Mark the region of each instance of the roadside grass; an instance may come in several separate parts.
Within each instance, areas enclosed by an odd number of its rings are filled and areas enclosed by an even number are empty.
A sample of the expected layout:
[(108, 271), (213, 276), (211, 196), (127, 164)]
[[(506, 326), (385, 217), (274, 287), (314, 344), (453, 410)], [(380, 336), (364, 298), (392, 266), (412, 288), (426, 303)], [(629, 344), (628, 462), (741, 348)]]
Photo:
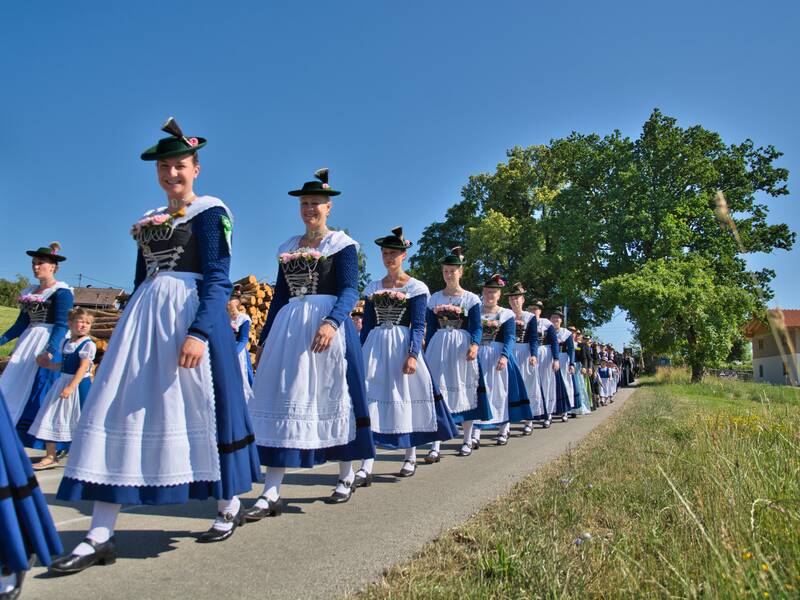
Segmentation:
[[(19, 309), (10, 307), (0, 306), (0, 334), (6, 331), (16, 320), (19, 314)], [(0, 347), (0, 357), (9, 356), (14, 348), (16, 341), (12, 341)]]
[(512, 491), (426, 547), (409, 562), (392, 567), (383, 578), (356, 596), (363, 599), (426, 598), (800, 598), (800, 396), (798, 390), (716, 379), (689, 386), (673, 373), (645, 381), (621, 412), (566, 455), (516, 485)]

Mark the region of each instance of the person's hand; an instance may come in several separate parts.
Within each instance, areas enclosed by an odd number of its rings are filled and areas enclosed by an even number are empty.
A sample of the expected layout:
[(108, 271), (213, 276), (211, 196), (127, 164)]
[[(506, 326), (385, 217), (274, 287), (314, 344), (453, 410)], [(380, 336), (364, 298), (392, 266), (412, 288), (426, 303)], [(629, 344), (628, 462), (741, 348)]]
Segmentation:
[(402, 370), (405, 375), (411, 375), (415, 373), (417, 368), (417, 361), (415, 357), (408, 355), (403, 364)]
[(582, 367), (581, 369), (581, 373), (582, 375), (586, 375), (587, 373), (587, 369)]
[(53, 355), (46, 351), (39, 354), (36, 358), (36, 362), (38, 366), (44, 368), (48, 368), (53, 357)]
[(192, 336), (187, 336), (184, 341), (183, 345), (180, 352), (178, 366), (189, 369), (196, 368), (199, 364), (206, 350), (206, 344), (202, 341)]
[(552, 365), (552, 369), (555, 373), (556, 372), (560, 370), (560, 362), (558, 359), (554, 359)]
[(508, 360), (506, 356), (501, 356), (499, 360), (498, 361), (496, 368), (497, 371), (501, 371), (505, 369), (507, 365)]
[(67, 398), (74, 392), (75, 388), (70, 385), (68, 385), (60, 392), (59, 396), (62, 400)]
[(466, 358), (467, 361), (472, 361), (476, 359), (478, 352), (478, 345), (476, 344), (471, 344), (468, 350)]
[(312, 342), (311, 351), (317, 353), (323, 352), (329, 348), (336, 333), (336, 330), (330, 323), (324, 322), (319, 328)]
[(530, 366), (534, 367), (538, 365), (538, 358), (535, 356), (531, 356), (528, 361), (530, 365)]
[(569, 365), (568, 369), (568, 373), (570, 374), (574, 374), (575, 372), (575, 368), (573, 365)]

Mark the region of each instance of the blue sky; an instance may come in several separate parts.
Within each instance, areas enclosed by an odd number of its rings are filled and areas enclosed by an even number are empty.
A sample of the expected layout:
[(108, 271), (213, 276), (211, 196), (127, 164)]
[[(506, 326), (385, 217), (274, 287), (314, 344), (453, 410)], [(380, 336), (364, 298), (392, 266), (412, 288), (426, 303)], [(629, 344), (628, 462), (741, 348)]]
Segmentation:
[[(274, 277), (276, 245), (301, 229), (295, 200), (285, 195), (323, 165), (331, 168), (331, 184), (345, 192), (335, 203), (331, 225), (345, 227), (366, 247), (371, 271), (380, 272), (379, 255), (371, 241), (401, 223), (412, 241), (453, 203), (470, 174), (493, 170), (509, 146), (543, 143), (574, 131), (606, 133), (615, 128), (635, 137), (654, 106), (688, 126), (698, 123), (719, 132), (730, 144), (750, 137), (758, 144), (772, 144), (785, 153), (779, 164), (791, 170), (790, 192), (800, 169), (798, 47), (795, 41), (800, 22), (800, 5), (788, 1), (759, 4), (740, 2), (565, 2), (440, 0), (423, 2), (349, 0), (345, 2), (196, 2), (188, 3), (30, 2), (4, 3), (0, 12), (0, 205), (7, 220), (0, 241), (0, 278), (30, 271), (24, 250), (58, 239), (69, 258), (61, 271), (64, 279), (75, 285), (79, 272), (100, 281), (130, 287), (135, 255), (128, 227), (144, 210), (164, 203), (152, 164), (139, 161), (138, 154), (160, 136), (159, 125), (173, 114), (188, 133), (209, 138), (197, 191), (222, 197), (236, 214), (233, 278), (249, 273)], [(800, 285), (789, 266), (797, 265), (797, 251), (753, 258), (750, 264), (775, 268), (776, 302), (800, 309)], [(791, 195), (770, 202), (770, 219), (800, 230), (800, 214)], [(628, 337), (622, 315), (600, 331), (605, 338), (621, 345)]]

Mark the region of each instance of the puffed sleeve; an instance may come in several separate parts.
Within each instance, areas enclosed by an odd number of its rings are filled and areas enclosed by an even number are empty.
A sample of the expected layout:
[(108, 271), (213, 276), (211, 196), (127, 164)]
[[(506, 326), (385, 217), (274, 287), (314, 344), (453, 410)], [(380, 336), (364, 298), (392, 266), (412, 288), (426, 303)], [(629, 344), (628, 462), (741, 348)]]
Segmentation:
[(358, 300), (358, 262), (356, 246), (351, 244), (333, 255), (337, 286), (337, 299), (327, 318), (339, 325), (349, 317)]
[(203, 278), (198, 284), (199, 305), (195, 318), (188, 331), (192, 336), (207, 340), (220, 314), (227, 314), (226, 308), (232, 289), (232, 285), (229, 278), (230, 260), (230, 250), (224, 231), (223, 218), (228, 216), (222, 207), (214, 207), (201, 212), (191, 220), (193, 234), (197, 241)]
[(471, 340), (471, 344), (475, 344), (479, 345), (481, 341), (482, 335), (481, 305), (478, 303), (469, 310), (468, 315), (468, 320), (467, 329), (470, 335)]
[(54, 357), (60, 354), (61, 346), (67, 334), (68, 328), (67, 322), (68, 314), (73, 307), (74, 298), (71, 290), (62, 288), (55, 291), (51, 296), (53, 304), (54, 317), (54, 321), (46, 349), (46, 351)]
[(431, 339), (435, 333), (439, 328), (439, 323), (434, 311), (427, 307), (425, 317), (426, 321), (425, 338), (425, 346), (426, 349)]
[(503, 343), (503, 348), (501, 354), (507, 358), (511, 358), (513, 348), (515, 341), (516, 325), (514, 317), (507, 319), (501, 326), (501, 335)]
[(241, 353), (246, 347), (249, 339), (249, 334), (251, 327), (251, 319), (245, 319), (239, 327), (236, 338), (237, 346), (237, 354)]
[(88, 339), (82, 346), (78, 353), (79, 357), (82, 359), (87, 359), (91, 361), (94, 361), (96, 354), (97, 348), (94, 342)]
[(360, 332), (360, 341), (363, 346), (370, 332), (375, 327), (377, 322), (374, 307), (374, 303), (369, 299), (365, 299), (364, 314), (362, 320), (362, 328)]
[(408, 354), (416, 358), (420, 352), (425, 331), (425, 325), (427, 298), (427, 294), (420, 294), (409, 299), (410, 323), (410, 345)]
[(15, 322), (0, 338), (0, 345), (3, 345), (19, 337), (29, 325), (30, 319), (27, 311), (21, 310)]
[(282, 269), (279, 268), (274, 294), (269, 307), (267, 317), (260, 333), (258, 345), (262, 347), (266, 340), (276, 317), (281, 308), (288, 303), (290, 295), (289, 288)]
[(528, 340), (531, 356), (536, 357), (538, 356), (539, 341), (538, 330), (538, 319), (534, 314), (529, 321), (527, 326), (526, 335), (528, 336)]

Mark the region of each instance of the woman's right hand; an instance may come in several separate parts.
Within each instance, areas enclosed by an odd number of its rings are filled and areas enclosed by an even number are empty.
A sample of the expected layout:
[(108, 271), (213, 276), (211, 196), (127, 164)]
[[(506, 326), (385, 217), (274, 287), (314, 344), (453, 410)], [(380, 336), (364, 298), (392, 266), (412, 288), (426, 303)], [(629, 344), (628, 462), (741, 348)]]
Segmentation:
[(552, 365), (552, 369), (555, 373), (556, 372), (560, 370), (560, 362), (558, 359), (554, 359)]
[(476, 359), (478, 351), (478, 345), (473, 343), (474, 344), (471, 344), (468, 350), (466, 358), (467, 361), (472, 361)]

